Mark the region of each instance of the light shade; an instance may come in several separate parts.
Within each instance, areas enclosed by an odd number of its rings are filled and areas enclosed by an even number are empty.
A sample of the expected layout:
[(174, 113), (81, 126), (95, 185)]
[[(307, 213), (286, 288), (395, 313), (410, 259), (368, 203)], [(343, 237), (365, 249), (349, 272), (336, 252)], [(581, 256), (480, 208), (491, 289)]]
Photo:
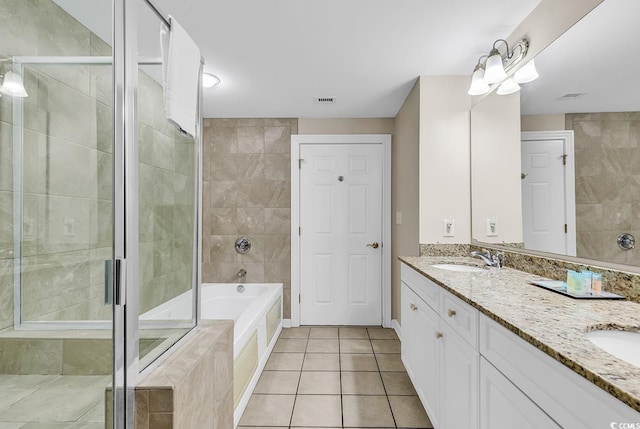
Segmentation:
[(220, 83), (220, 79), (216, 76), (212, 74), (207, 73), (203, 73), (202, 80), (202, 84), (204, 88), (210, 88)]
[(476, 67), (473, 73), (470, 87), (468, 91), (468, 95), (482, 95), (487, 93), (491, 90), (489, 86), (484, 79), (484, 75), (485, 73), (484, 68), (480, 67)]
[(489, 84), (497, 83), (502, 81), (508, 77), (504, 69), (503, 63), (501, 55), (497, 49), (493, 49), (490, 54), (489, 58), (487, 59), (485, 69), (484, 80)]
[(520, 85), (517, 85), (519, 84), (515, 82), (510, 78), (506, 80), (498, 87), (497, 93), (499, 95), (505, 95), (512, 94), (519, 91), (520, 89)]
[(514, 74), (513, 79), (516, 83), (527, 83), (533, 81), (539, 77), (538, 73), (535, 66), (534, 59), (532, 59)]
[(15, 97), (29, 97), (24, 87), (22, 77), (12, 71), (8, 71), (5, 75), (2, 85), (0, 88), (0, 93)]

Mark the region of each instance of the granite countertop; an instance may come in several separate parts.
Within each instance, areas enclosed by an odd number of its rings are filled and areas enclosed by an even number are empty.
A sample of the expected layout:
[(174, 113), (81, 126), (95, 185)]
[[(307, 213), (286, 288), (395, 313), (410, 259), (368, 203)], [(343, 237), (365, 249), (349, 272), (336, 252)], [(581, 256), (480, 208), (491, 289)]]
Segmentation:
[[(481, 260), (465, 257), (400, 257), (399, 259), (536, 347), (636, 410), (640, 412), (640, 369), (605, 352), (590, 342), (583, 334), (594, 329), (616, 329), (640, 331), (640, 304), (621, 300), (576, 300), (526, 283), (540, 276), (509, 268), (491, 269), (478, 273), (450, 271), (434, 268), (433, 264), (446, 263), (482, 265)], [(607, 290), (607, 285), (603, 283), (603, 289)]]

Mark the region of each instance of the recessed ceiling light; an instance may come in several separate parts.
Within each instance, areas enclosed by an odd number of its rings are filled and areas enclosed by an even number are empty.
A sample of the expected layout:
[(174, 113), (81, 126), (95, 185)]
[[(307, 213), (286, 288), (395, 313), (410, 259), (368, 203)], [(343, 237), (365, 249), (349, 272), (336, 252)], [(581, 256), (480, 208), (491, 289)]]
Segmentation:
[(202, 80), (202, 84), (204, 88), (210, 88), (220, 83), (220, 79), (216, 76), (212, 74), (208, 73), (203, 73)]

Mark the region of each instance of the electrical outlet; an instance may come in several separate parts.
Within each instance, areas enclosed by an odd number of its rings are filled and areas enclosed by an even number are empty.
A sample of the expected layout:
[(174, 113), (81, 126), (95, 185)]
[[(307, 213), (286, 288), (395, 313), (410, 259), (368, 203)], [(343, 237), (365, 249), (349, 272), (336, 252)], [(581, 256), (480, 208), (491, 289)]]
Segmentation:
[(443, 237), (454, 237), (455, 235), (455, 220), (451, 217), (447, 219), (444, 219), (443, 224)]
[(401, 225), (403, 222), (403, 214), (401, 211), (397, 211), (396, 214), (396, 218), (395, 222), (397, 225)]
[(491, 219), (487, 219), (486, 222), (486, 236), (489, 237), (494, 237), (498, 236), (497, 229), (497, 222), (495, 218)]

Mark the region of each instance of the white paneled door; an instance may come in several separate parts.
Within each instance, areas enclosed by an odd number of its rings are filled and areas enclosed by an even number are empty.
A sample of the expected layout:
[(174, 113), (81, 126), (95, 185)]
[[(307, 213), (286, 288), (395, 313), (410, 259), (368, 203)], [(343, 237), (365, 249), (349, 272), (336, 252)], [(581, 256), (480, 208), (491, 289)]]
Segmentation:
[(567, 206), (574, 207), (574, 201), (573, 186), (567, 186), (567, 168), (568, 162), (573, 163), (573, 159), (567, 154), (566, 139), (562, 138), (542, 138), (522, 137), (522, 177), (523, 233), (524, 242), (527, 249), (575, 256), (575, 234), (569, 234), (569, 228), (575, 231), (575, 221), (573, 216), (567, 212)]
[(382, 318), (382, 260), (383, 148), (381, 144), (303, 144), (300, 150), (300, 322), (304, 325), (380, 325)]

